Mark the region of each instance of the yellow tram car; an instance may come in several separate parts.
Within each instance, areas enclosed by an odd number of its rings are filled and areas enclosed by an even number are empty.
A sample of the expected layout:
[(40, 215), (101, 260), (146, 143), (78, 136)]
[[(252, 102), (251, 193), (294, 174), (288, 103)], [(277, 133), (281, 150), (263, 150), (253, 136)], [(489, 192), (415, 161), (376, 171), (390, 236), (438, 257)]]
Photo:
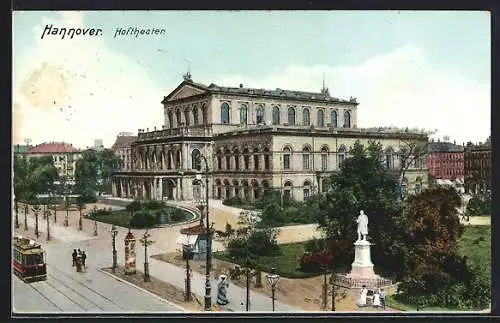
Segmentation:
[(41, 245), (35, 241), (21, 236), (13, 237), (13, 269), (16, 276), (17, 276), (25, 282), (30, 282), (43, 280), (47, 280), (47, 273), (45, 259), (45, 253)]

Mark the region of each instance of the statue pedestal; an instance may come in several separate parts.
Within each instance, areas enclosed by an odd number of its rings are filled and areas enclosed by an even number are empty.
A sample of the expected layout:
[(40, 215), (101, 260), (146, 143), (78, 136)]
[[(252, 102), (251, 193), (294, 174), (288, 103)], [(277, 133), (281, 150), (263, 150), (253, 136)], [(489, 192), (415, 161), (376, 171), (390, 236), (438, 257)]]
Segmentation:
[(370, 251), (371, 243), (366, 240), (359, 240), (354, 243), (355, 247), (355, 258), (352, 264), (352, 269), (349, 275), (350, 277), (363, 278), (375, 278), (379, 277), (374, 273), (373, 267), (375, 267), (371, 261), (371, 255)]

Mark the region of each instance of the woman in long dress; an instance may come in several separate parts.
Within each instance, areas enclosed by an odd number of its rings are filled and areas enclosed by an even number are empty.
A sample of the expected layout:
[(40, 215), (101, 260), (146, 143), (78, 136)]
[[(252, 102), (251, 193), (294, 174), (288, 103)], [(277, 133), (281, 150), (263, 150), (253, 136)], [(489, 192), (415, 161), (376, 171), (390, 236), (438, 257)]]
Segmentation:
[(226, 275), (221, 275), (220, 278), (220, 282), (218, 283), (217, 304), (222, 305), (227, 305), (229, 302), (227, 295), (227, 289), (229, 286)]
[(381, 305), (380, 299), (380, 295), (378, 291), (375, 291), (373, 297), (373, 306), (376, 307), (380, 307)]
[(358, 306), (363, 307), (361, 306), (366, 306), (367, 300), (367, 293), (368, 291), (364, 285), (360, 292), (360, 294), (358, 300)]

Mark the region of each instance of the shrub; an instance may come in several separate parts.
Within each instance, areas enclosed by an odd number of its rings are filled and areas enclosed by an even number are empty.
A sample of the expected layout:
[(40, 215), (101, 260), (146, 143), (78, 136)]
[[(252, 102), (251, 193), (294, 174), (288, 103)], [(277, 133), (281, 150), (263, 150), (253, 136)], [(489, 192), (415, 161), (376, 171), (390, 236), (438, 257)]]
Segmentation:
[(104, 209), (100, 209), (94, 210), (89, 212), (89, 217), (95, 217), (111, 215), (112, 211), (112, 209), (110, 208), (102, 208)]
[(227, 248), (230, 257), (234, 257), (237, 259), (241, 259), (246, 258), (247, 254), (251, 257), (268, 256), (275, 256), (281, 254), (280, 248), (277, 242), (277, 230), (267, 229), (265, 230), (254, 230), (246, 237), (236, 237), (229, 240)]
[(130, 226), (137, 229), (142, 228), (150, 228), (154, 227), (157, 223), (157, 221), (156, 217), (151, 214), (151, 213), (147, 211), (141, 210), (142, 211), (137, 211), (131, 219), (130, 222)]
[(134, 201), (130, 203), (126, 206), (126, 210), (131, 212), (135, 212), (141, 210), (143, 208), (143, 204), (142, 202), (138, 200), (134, 200)]
[(327, 269), (333, 268), (333, 258), (331, 249), (328, 248), (319, 252), (313, 253), (306, 253), (301, 257), (300, 262), (300, 267), (301, 271), (311, 273), (315, 273), (323, 271), (324, 268), (329, 268)]
[(145, 203), (144, 204), (145, 209), (150, 210), (156, 210), (161, 209), (165, 207), (165, 205), (163, 201), (158, 201), (152, 200)]
[(242, 199), (238, 196), (234, 196), (232, 197), (227, 199), (223, 201), (223, 204), (229, 206), (237, 206), (242, 204), (243, 203)]

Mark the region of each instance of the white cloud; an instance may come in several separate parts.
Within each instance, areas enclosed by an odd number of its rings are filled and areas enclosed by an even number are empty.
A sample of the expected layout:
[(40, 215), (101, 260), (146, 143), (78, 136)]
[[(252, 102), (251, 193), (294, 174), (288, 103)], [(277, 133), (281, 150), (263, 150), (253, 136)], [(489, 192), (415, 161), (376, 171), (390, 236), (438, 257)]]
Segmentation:
[[(33, 37), (37, 40), (36, 47), (20, 62), (14, 54), (14, 138), (19, 141), (28, 137), (36, 143), (44, 141), (69, 141), (82, 148), (92, 144), (94, 138), (103, 138), (105, 146), (110, 146), (119, 131), (131, 131), (136, 132), (137, 128), (160, 126), (163, 122), (163, 111), (159, 101), (178, 84), (171, 84), (170, 88), (154, 83), (140, 63), (124, 54), (110, 50), (100, 37), (75, 38), (71, 40), (52, 38), (40, 39), (43, 26), (49, 24), (72, 27), (83, 26), (83, 14), (78, 12), (61, 13), (60, 21), (45, 19), (33, 31)], [(227, 86), (238, 86), (241, 82), (247, 87), (292, 89), (308, 91), (320, 91), (323, 72), (332, 95), (345, 98), (352, 96), (358, 97), (358, 127), (390, 125), (431, 129), (439, 129), (438, 136), (448, 135), (459, 142), (482, 141), (490, 134), (490, 85), (479, 83), (462, 75), (452, 73), (429, 65), (423, 50), (416, 47), (406, 46), (385, 54), (374, 57), (357, 66), (290, 66), (282, 70), (275, 70), (262, 77), (254, 79), (241, 75), (212, 76), (208, 79), (194, 79), (205, 84), (215, 83)]]
[(358, 127), (382, 126), (415, 127), (427, 129), (438, 129), (435, 137), (449, 136), (458, 143), (470, 141), (476, 142), (483, 141), (490, 135), (490, 84), (482, 84), (457, 73), (452, 73), (429, 65), (423, 50), (413, 46), (404, 46), (391, 52), (374, 57), (357, 66), (342, 66), (338, 67), (322, 66), (290, 66), (284, 70), (276, 71), (261, 78), (255, 79), (239, 75), (222, 76), (212, 80), (203, 80), (207, 83), (213, 82), (220, 85), (237, 86), (242, 82), (245, 87), (294, 89), (309, 91), (319, 91), (322, 83), (323, 72), (331, 95), (343, 98), (354, 96), (358, 98)]
[(82, 148), (92, 145), (95, 138), (103, 138), (105, 146), (109, 146), (114, 142), (116, 134), (121, 131), (135, 131), (140, 127), (160, 126), (163, 122), (163, 111), (160, 101), (165, 93), (158, 85), (153, 83), (140, 63), (109, 49), (100, 37), (74, 38), (70, 40), (53, 37), (40, 38), (44, 25), (49, 24), (60, 27), (83, 27), (83, 14), (78, 12), (61, 13), (61, 20), (55, 20), (44, 18), (40, 25), (33, 29), (33, 36), (37, 41), (36, 46), (23, 61), (14, 61), (14, 112), (18, 117), (14, 124), (15, 139), (30, 138), (36, 143), (47, 141), (65, 141), (70, 142)]

